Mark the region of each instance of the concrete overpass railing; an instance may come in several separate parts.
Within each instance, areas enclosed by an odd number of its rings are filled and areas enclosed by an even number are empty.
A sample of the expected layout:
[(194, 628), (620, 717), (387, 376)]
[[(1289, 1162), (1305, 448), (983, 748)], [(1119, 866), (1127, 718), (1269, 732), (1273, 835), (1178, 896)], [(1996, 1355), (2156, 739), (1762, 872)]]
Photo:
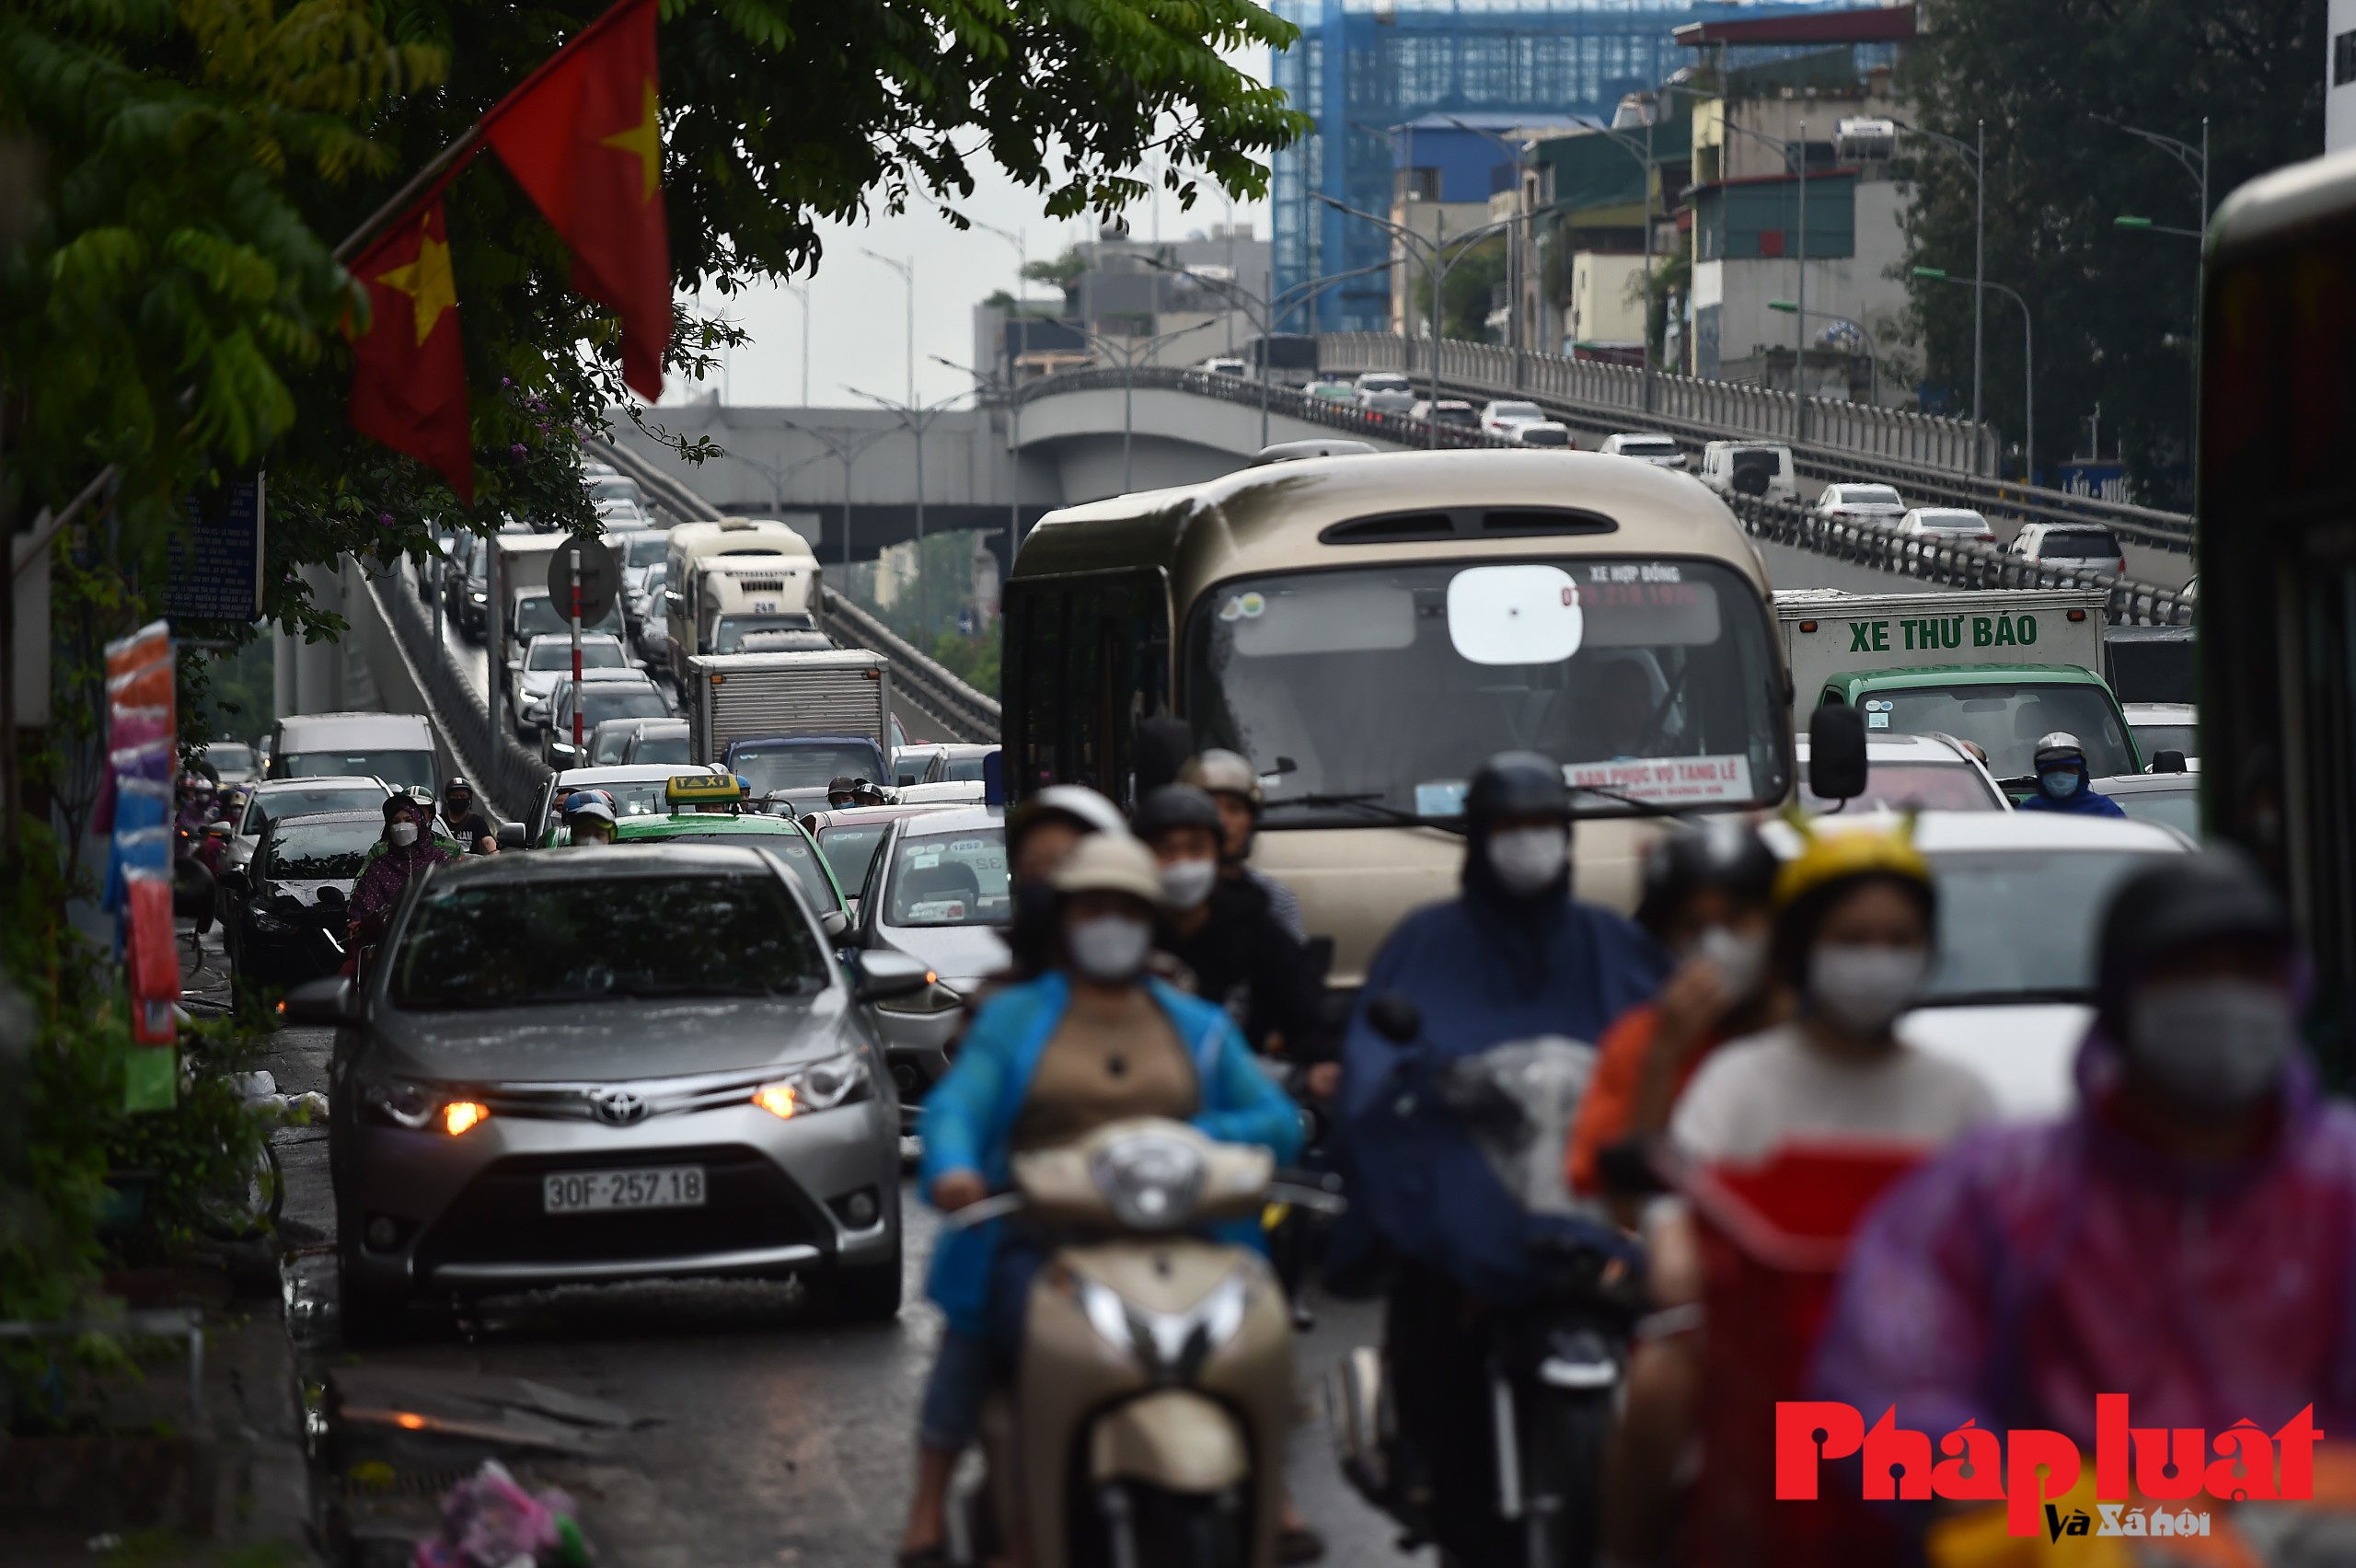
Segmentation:
[[(397, 573), (366, 578), (364, 592), (353, 596), (353, 607), (375, 622), (362, 627), (363, 645), (372, 653), (383, 647), (397, 656), (393, 662), (462, 771), (473, 782), (487, 807), (504, 820), (519, 820), (536, 801), (552, 774), (543, 762), (504, 732), (493, 739), (485, 698), (434, 636), (427, 611)], [(372, 671), (382, 684), (387, 674), (372, 660)]]

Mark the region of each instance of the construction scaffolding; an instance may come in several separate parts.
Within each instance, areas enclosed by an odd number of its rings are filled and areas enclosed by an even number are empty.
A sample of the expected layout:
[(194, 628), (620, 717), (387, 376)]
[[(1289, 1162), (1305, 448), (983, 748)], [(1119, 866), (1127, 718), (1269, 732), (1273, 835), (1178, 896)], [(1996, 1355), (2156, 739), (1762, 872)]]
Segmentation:
[[(1313, 280), (1383, 265), (1392, 248), (1385, 233), (1317, 201), (1320, 194), (1364, 212), (1387, 215), (1392, 200), (1392, 128), (1430, 114), (1590, 117), (1607, 124), (1623, 95), (1655, 86), (1694, 57), (1672, 38), (1672, 29), (1688, 24), (1859, 7), (1854, 0), (1733, 3), (1685, 0), (1274, 0), (1276, 12), (1302, 29), (1299, 40), (1272, 60), (1272, 81), (1316, 123), (1311, 134), (1275, 156), (1272, 198), (1275, 284), (1278, 294)], [(1392, 289), (1378, 271), (1322, 290), (1284, 328), (1314, 332), (1380, 330), (1388, 324)]]

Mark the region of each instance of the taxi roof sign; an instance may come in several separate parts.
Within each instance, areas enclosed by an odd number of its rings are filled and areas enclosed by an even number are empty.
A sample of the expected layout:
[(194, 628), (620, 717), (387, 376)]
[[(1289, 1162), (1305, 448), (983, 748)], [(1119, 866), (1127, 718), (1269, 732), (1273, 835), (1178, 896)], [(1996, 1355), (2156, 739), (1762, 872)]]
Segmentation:
[(739, 802), (743, 796), (743, 780), (732, 774), (696, 774), (672, 777), (668, 781), (665, 790), (666, 801), (671, 803), (711, 804)]

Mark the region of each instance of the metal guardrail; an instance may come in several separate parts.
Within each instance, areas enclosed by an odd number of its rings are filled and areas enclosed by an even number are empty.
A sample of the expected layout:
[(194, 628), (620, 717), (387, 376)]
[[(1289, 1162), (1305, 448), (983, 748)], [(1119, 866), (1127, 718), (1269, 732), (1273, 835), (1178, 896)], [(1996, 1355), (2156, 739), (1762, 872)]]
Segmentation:
[[(916, 709), (958, 741), (994, 742), (999, 738), (999, 703), (965, 683), (843, 595), (821, 587), (817, 616), (821, 628), (840, 643), (864, 647), (884, 654), (891, 663), (894, 687)], [(681, 521), (720, 521), (725, 514), (680, 480), (620, 444), (589, 439), (583, 448), (638, 481), (647, 494)]]
[(444, 646), (434, 640), (430, 621), (416, 596), (397, 579), (370, 579), (366, 586), (426, 698), (430, 720), (439, 729), (489, 806), (504, 820), (517, 820), (535, 804), (552, 774), (542, 760), (502, 733), (492, 742), (486, 701)]
[(2195, 618), (2198, 599), (2177, 590), (2130, 579), (2027, 561), (1984, 544), (1943, 542), (1901, 533), (1892, 525), (1824, 516), (1797, 503), (1737, 495), (1727, 502), (1745, 529), (1755, 537), (1876, 570), (1956, 589), (2099, 588), (2108, 592), (2106, 617), (2111, 624), (2191, 625)]
[[(1439, 340), (1441, 391), (1474, 398), (1518, 397), (1538, 402), (1564, 422), (1601, 434), (1634, 426), (1674, 437), (1692, 449), (1717, 439), (1765, 439), (1793, 445), (1796, 466), (1812, 478), (1889, 481), (1920, 499), (2035, 521), (2097, 523), (2139, 544), (2189, 553), (2194, 526), (2190, 516), (1993, 478), (1996, 434), (1982, 425), (1826, 399), (1806, 399), (1807, 440), (1796, 440), (1801, 403), (1791, 392), (1658, 373), (1652, 375), (1651, 409), (1646, 407), (1646, 376), (1639, 369), (1453, 340)], [(1428, 341), (1381, 334), (1328, 334), (1320, 338), (1320, 369), (1429, 375), (1428, 354), (1410, 347)]]

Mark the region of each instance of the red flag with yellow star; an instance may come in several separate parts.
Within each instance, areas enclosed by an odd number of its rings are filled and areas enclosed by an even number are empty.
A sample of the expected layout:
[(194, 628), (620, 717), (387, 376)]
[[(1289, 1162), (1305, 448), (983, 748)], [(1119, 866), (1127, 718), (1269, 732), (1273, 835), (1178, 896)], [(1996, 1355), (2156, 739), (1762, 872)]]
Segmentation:
[(354, 340), (355, 366), (349, 414), (354, 428), (436, 468), (465, 502), (473, 498), (469, 414), (454, 277), (442, 201), (438, 195), (391, 225), (349, 269), (368, 291), (372, 309), (368, 331)]
[(574, 290), (614, 309), (621, 321), (624, 379), (650, 402), (661, 396), (662, 357), (672, 333), (672, 293), (661, 178), (662, 145), (658, 111), (655, 0), (623, 0), (587, 29), (482, 123), (483, 135), (574, 252)]

